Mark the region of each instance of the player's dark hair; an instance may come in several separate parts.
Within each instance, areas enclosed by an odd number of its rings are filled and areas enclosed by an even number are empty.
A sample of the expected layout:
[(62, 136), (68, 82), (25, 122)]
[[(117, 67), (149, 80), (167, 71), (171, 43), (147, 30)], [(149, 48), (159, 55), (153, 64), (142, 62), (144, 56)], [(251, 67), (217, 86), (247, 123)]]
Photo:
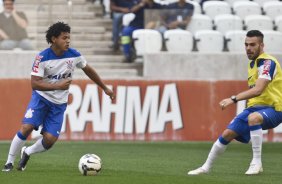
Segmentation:
[(70, 33), (71, 29), (69, 25), (64, 23), (65, 22), (57, 22), (50, 26), (46, 32), (46, 40), (48, 44), (51, 43), (52, 43), (52, 39), (53, 35), (54, 37), (58, 37), (62, 32), (65, 32)]
[(246, 36), (249, 37), (259, 37), (261, 40), (262, 43), (263, 41), (264, 36), (262, 32), (258, 30), (251, 30), (247, 32)]

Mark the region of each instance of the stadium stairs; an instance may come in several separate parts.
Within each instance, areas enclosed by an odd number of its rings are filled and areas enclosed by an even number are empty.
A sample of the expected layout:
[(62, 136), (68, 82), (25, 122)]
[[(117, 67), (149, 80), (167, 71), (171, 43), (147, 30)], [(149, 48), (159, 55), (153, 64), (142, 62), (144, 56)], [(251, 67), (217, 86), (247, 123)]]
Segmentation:
[[(128, 79), (132, 78), (134, 79), (142, 77), (143, 64), (139, 62), (131, 63), (122, 63), (123, 57), (122, 53), (116, 54), (108, 47), (111, 43), (111, 32), (112, 26), (111, 19), (103, 15), (103, 11), (101, 5), (98, 3), (92, 3), (86, 0), (72, 0), (72, 5), (69, 4), (67, 0), (16, 0), (16, 6), (17, 10), (25, 12), (29, 21), (28, 33), (30, 38), (33, 40), (34, 45), (37, 50), (41, 50), (48, 47), (45, 38), (45, 32), (50, 24), (59, 21), (66, 21), (72, 28), (72, 35), (71, 47), (73, 47), (80, 51), (85, 57), (90, 65), (94, 67), (100, 76), (107, 79)], [(77, 70), (75, 74), (75, 78), (85, 78), (85, 76), (81, 70)]]

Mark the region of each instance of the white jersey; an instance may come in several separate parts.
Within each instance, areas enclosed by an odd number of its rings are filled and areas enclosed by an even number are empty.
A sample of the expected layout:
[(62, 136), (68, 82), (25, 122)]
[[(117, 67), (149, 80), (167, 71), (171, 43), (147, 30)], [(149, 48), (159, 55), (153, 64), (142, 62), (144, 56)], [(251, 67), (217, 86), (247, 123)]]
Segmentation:
[[(33, 64), (31, 75), (42, 77), (44, 82), (50, 83), (54, 83), (60, 81), (61, 79), (72, 78), (75, 67), (80, 68), (84, 68), (87, 63), (85, 59), (79, 52), (74, 49), (70, 48), (61, 56), (56, 56), (51, 48), (47, 48), (38, 55), (37, 55)], [(36, 90), (37, 93), (43, 97), (51, 102), (56, 104), (60, 104), (67, 103), (69, 91), (67, 90), (60, 90), (42, 91)]]

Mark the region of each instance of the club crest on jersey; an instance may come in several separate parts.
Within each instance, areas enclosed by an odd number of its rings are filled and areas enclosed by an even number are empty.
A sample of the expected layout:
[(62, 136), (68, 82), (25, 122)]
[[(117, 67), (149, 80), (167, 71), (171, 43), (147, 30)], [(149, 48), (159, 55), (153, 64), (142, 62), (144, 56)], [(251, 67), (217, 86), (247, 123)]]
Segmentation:
[(43, 57), (43, 56), (38, 55), (38, 57), (37, 55), (33, 64), (32, 70), (34, 73), (38, 73), (39, 66), (40, 62)]
[(33, 111), (30, 107), (30, 109), (28, 109), (25, 115), (25, 118), (32, 118), (33, 116), (34, 109)]
[(66, 60), (67, 68), (71, 70), (73, 68), (72, 63), (73, 65), (73, 61), (72, 60), (68, 60), (67, 62)]
[(271, 60), (265, 60), (264, 63), (263, 67), (263, 71), (262, 74), (265, 75), (269, 75), (270, 70), (271, 66)]

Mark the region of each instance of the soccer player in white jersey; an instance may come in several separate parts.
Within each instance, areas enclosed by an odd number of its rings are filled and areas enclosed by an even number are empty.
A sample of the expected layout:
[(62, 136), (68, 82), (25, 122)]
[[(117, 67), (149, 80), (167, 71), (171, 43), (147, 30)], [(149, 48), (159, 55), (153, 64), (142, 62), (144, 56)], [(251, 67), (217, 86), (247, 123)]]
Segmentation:
[[(23, 171), (26, 167), (27, 162), (32, 154), (43, 152), (51, 148), (58, 138), (61, 130), (64, 114), (66, 109), (69, 91), (68, 90), (71, 83), (74, 70), (76, 67), (82, 69), (86, 75), (100, 87), (112, 99), (116, 98), (113, 91), (106, 86), (92, 67), (89, 66), (84, 58), (79, 52), (72, 48), (69, 48), (70, 42), (70, 32), (71, 28), (66, 24), (62, 22), (57, 22), (49, 27), (49, 28), (46, 32), (46, 40), (51, 46), (40, 53), (36, 57), (32, 67), (31, 76), (32, 96), (28, 106), (20, 129), (13, 138), (6, 163), (2, 171), (11, 171), (13, 168), (16, 155), (21, 151), (21, 158), (16, 170)], [(27, 138), (34, 129), (36, 130), (41, 124), (43, 128), (41, 132), (43, 136), (32, 145), (28, 147), (24, 146)]]
[(194, 170), (188, 172), (188, 175), (196, 175), (209, 173), (217, 157), (223, 153), (230, 142), (234, 139), (243, 143), (247, 143), (251, 140), (253, 155), (249, 168), (245, 173), (247, 175), (256, 175), (263, 172), (262, 161), (262, 150), (263, 130), (275, 128), (277, 126), (282, 122), (282, 71), (279, 63), (276, 58), (264, 52), (264, 45), (263, 40), (264, 36), (259, 30), (251, 30), (247, 32), (245, 40), (245, 49), (249, 60), (248, 71), (248, 83), (249, 89), (242, 92), (229, 98), (224, 99), (219, 103), (221, 108), (224, 109), (240, 100), (248, 100), (247, 107), (244, 111), (234, 118), (222, 134), (213, 145), (206, 161), (202, 166)]

